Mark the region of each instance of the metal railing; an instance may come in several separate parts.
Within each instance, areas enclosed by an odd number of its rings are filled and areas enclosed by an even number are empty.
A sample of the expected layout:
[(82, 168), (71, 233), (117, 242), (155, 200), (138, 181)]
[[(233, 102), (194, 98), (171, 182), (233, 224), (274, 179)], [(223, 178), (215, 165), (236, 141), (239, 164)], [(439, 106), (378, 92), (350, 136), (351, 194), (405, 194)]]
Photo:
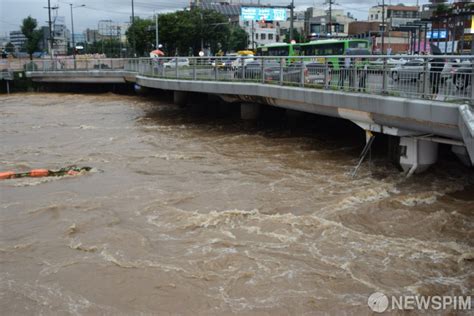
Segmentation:
[(233, 59), (227, 57), (203, 58), (198, 57), (176, 58), (140, 59), (134, 69), (142, 76), (162, 78), (192, 80), (229, 81), (237, 81), (342, 91), (372, 94), (377, 94), (422, 99), (433, 99), (449, 102), (472, 102), (474, 98), (474, 90), (471, 83), (473, 78), (474, 56), (405, 56), (401, 57), (387, 56), (328, 56), (268, 57), (245, 57)]
[(242, 57), (237, 58), (225, 57), (165, 57), (153, 58), (76, 60), (47, 60), (35, 61), (27, 65), (33, 71), (127, 71), (150, 77), (187, 80), (255, 82), (261, 84), (267, 84), (360, 93), (385, 95), (421, 99), (432, 99), (457, 103), (474, 102), (474, 89), (472, 84), (474, 64), (474, 56), (352, 56), (344, 55), (340, 56)]
[(35, 72), (36, 71), (40, 72), (71, 71), (126, 71), (126, 68), (136, 60), (138, 63), (138, 59), (105, 58), (103, 59), (43, 59), (30, 61), (23, 64), (23, 70)]

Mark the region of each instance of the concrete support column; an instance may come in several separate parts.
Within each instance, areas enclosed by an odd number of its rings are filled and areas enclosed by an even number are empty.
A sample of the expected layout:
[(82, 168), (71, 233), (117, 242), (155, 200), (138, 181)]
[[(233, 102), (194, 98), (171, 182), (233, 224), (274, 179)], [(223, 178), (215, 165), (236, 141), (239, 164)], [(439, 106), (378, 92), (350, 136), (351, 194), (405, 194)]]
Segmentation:
[(257, 120), (260, 114), (260, 104), (252, 103), (241, 103), (240, 107), (241, 117), (242, 120)]
[(179, 91), (174, 91), (173, 94), (173, 101), (175, 105), (178, 105), (182, 107), (186, 106), (187, 100), (187, 92)]
[(400, 137), (400, 164), (403, 170), (408, 173), (409, 176), (414, 173), (420, 173), (427, 170), (429, 167), (437, 161), (438, 153), (438, 143), (433, 142), (410, 137)]

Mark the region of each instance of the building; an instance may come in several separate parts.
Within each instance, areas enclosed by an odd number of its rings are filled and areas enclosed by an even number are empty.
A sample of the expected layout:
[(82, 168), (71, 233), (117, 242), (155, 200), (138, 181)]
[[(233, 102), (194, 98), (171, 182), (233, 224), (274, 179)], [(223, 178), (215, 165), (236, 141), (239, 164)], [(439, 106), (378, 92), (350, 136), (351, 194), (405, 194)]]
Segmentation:
[(11, 31), (9, 34), (10, 41), (14, 46), (16, 51), (22, 51), (27, 40), (26, 38), (21, 31)]
[(91, 29), (87, 28), (84, 32), (85, 41), (89, 44), (91, 44), (95, 42), (100, 41), (102, 38), (99, 33), (99, 31), (95, 29)]
[(115, 22), (111, 20), (100, 20), (98, 24), (98, 34), (101, 40), (108, 39), (112, 39), (117, 40), (125, 44), (126, 40), (126, 33), (131, 23), (121, 23)]
[[(74, 41), (76, 45), (79, 43), (85, 43), (85, 34), (81, 33), (74, 33)], [(70, 47), (72, 47), (72, 40), (71, 38)]]
[(474, 27), (473, 23), (474, 9), (474, 2), (467, 0), (456, 0), (452, 3), (447, 3), (443, 0), (430, 0), (431, 3), (423, 6), (422, 13), (423, 20), (429, 23), (427, 37), (445, 53), (450, 53), (455, 52), (467, 54), (471, 54), (474, 48), (473, 45)]
[(49, 45), (49, 40), (50, 36), (49, 31), (49, 27), (47, 26), (42, 26), (40, 29), (42, 35), (39, 43), (39, 47), (41, 51), (48, 51)]
[(55, 55), (67, 55), (68, 51), (69, 41), (71, 37), (70, 31), (68, 30), (66, 25), (64, 16), (56, 16), (53, 21), (53, 36), (54, 40), (53, 49)]
[[(387, 25), (387, 29), (393, 27), (397, 27), (416, 20), (420, 19), (421, 15), (420, 8), (417, 6), (407, 6), (399, 4), (394, 6), (391, 5), (385, 6), (385, 21)], [(381, 5), (370, 7), (369, 11), (368, 22), (382, 22), (382, 12), (383, 10)]]
[(9, 40), (10, 40), (8, 35), (6, 34), (3, 36), (0, 35), (0, 50), (2, 50), (6, 48), (6, 46), (9, 42)]
[[(293, 23), (294, 31), (297, 32), (302, 35), (305, 36), (305, 11), (295, 11), (294, 14), (294, 19)], [(282, 42), (286, 40), (286, 35), (289, 34), (290, 30), (291, 23), (290, 21), (290, 17), (285, 21), (280, 22), (280, 41), (283, 41)], [(289, 9), (288, 12), (289, 14)]]
[(251, 21), (247, 20), (245, 21), (241, 21), (241, 27), (245, 30), (248, 35), (248, 48), (254, 49), (260, 46), (272, 43), (279, 42), (280, 38), (279, 23), (271, 21)]
[[(277, 6), (261, 5), (255, 2), (232, 0), (196, 0), (193, 5), (201, 8), (205, 10), (212, 10), (220, 13), (228, 18), (230, 24), (238, 25), (245, 30), (248, 36), (248, 48), (254, 49), (259, 46), (282, 41), (282, 32), (280, 25), (288, 21), (289, 11), (286, 6)], [(247, 9), (246, 14), (241, 14), (242, 9)], [(274, 19), (266, 18), (263, 16), (271, 16), (275, 17)], [(255, 13), (254, 7), (261, 11)]]
[(305, 24), (304, 28), (306, 36), (314, 38), (337, 37), (344, 37), (348, 35), (349, 24), (355, 20), (353, 16), (349, 13), (345, 14), (343, 10), (335, 9), (331, 10), (331, 21), (330, 23), (329, 10), (323, 10), (311, 7), (306, 10), (305, 17)]

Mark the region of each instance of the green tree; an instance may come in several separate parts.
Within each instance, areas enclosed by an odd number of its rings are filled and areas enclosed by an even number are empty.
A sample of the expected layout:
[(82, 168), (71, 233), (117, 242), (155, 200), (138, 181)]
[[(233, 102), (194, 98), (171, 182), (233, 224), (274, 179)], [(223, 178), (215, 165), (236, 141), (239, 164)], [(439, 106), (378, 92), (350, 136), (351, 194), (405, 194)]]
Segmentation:
[[(214, 53), (220, 50), (226, 50), (236, 47), (241, 47), (244, 41), (242, 31), (236, 30), (234, 35), (228, 19), (224, 16), (215, 11), (207, 10), (194, 9), (190, 11), (179, 11), (160, 15), (159, 20), (159, 38), (165, 52), (169, 56), (190, 54), (197, 55), (201, 48), (208, 48)], [(143, 56), (155, 48), (155, 21), (136, 18), (134, 24), (127, 30), (127, 41), (132, 49), (135, 48), (137, 56)]]
[(31, 60), (33, 59), (32, 54), (39, 49), (39, 44), (42, 35), (41, 31), (36, 29), (37, 25), (37, 20), (29, 16), (23, 20), (21, 30), (26, 39), (25, 47), (26, 51), (29, 55)]
[[(303, 43), (307, 42), (307, 40), (304, 35), (297, 31), (299, 30), (295, 29), (294, 30), (294, 40), (298, 43)], [(284, 40), (285, 43), (290, 43), (290, 31), (289, 29), (284, 32), (285, 39)]]
[(6, 44), (5, 51), (9, 53), (13, 53), (15, 50), (15, 46), (10, 42), (9, 42)]
[(233, 26), (235, 27), (231, 27), (229, 39), (227, 45), (227, 51), (234, 51), (245, 50), (247, 47), (248, 36), (246, 32), (242, 28), (238, 26)]
[(90, 44), (85, 42), (83, 43), (78, 43), (78, 46), (84, 46), (84, 53), (89, 54), (105, 54), (108, 58), (112, 58), (123, 57), (122, 53), (122, 49), (127, 47), (126, 45), (116, 38), (111, 38), (109, 39), (105, 39), (91, 43)]
[(230, 35), (230, 26), (226, 17), (214, 11), (208, 10), (194, 9), (190, 11), (180, 11), (172, 13), (160, 15), (159, 22), (159, 35), (160, 41), (163, 45), (165, 50), (168, 55), (183, 55), (190, 54), (197, 55), (201, 48), (201, 44), (205, 48), (209, 48), (213, 52), (227, 48)]
[(150, 20), (146, 19), (142, 19), (138, 17), (135, 17), (135, 21), (128, 29), (126, 33), (128, 43), (137, 56), (143, 56), (147, 53), (153, 49), (154, 45), (155, 33), (153, 32), (154, 28), (154, 22)]

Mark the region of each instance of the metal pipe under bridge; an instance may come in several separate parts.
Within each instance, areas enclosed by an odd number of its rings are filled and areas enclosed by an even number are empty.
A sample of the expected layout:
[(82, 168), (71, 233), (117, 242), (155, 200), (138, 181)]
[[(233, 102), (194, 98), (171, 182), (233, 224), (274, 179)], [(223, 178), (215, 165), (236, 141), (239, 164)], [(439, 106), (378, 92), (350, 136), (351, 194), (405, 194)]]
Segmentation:
[(176, 104), (185, 104), (188, 93), (195, 92), (213, 94), (228, 102), (240, 102), (242, 119), (257, 119), (262, 105), (271, 106), (351, 120), (370, 134), (381, 133), (398, 137), (397, 160), (408, 174), (424, 171), (437, 160), (438, 144), (450, 144), (453, 152), (468, 166), (474, 165), (474, 86), (472, 82), (474, 70), (474, 56), (369, 56), (309, 56), (231, 57), (186, 57), (118, 59), (39, 60), (27, 65), (27, 76), (38, 82), (87, 83), (119, 83), (132, 82), (141, 87), (174, 91), (174, 99)]

